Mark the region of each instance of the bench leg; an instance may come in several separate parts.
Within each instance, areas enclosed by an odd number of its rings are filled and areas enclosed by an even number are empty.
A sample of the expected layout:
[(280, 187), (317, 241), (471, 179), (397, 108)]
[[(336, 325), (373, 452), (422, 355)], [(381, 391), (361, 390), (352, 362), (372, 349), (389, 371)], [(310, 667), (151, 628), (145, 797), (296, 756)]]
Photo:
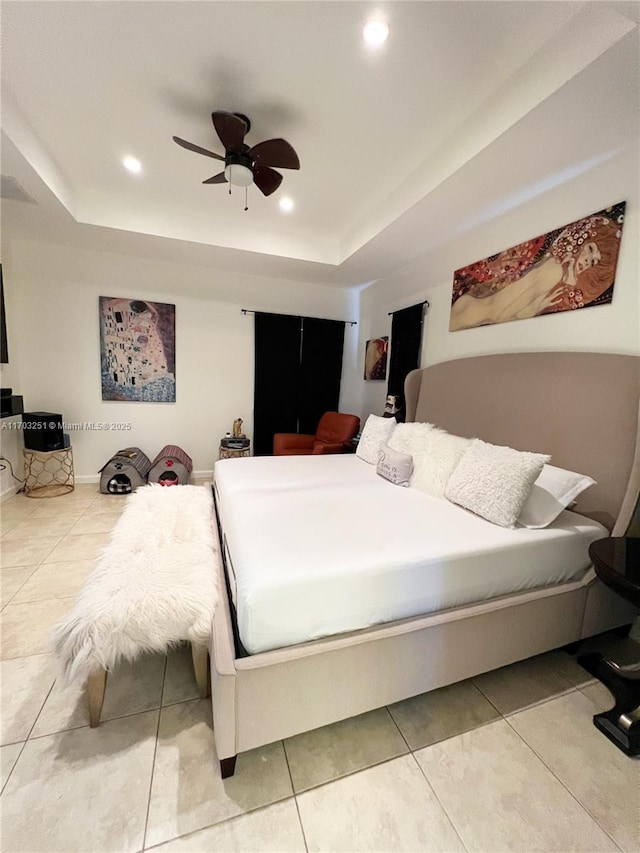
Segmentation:
[(106, 685), (107, 674), (106, 670), (99, 670), (90, 674), (87, 680), (87, 690), (89, 717), (91, 727), (97, 727), (100, 722), (100, 718), (104, 701)]
[(235, 755), (228, 758), (222, 759), (220, 761), (221, 776), (223, 779), (228, 778), (234, 775), (236, 763), (237, 755)]
[(203, 699), (210, 695), (210, 677), (208, 655), (208, 649), (204, 646), (193, 643), (191, 644), (194, 673), (199, 694)]

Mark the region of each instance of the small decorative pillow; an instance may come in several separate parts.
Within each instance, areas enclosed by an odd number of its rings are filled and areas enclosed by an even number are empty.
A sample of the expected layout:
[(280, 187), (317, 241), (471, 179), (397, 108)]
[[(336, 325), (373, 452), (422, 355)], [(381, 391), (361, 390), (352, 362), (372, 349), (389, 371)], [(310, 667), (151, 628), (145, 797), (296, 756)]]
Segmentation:
[(379, 457), (376, 470), (378, 474), (396, 485), (408, 487), (410, 484), (410, 479), (413, 468), (413, 458), (408, 454), (397, 451), (392, 448), (387, 444), (381, 444), (379, 452)]
[(396, 426), (396, 422), (394, 418), (384, 418), (373, 414), (368, 417), (356, 450), (356, 455), (364, 461), (370, 464), (377, 464), (380, 445), (387, 442)]
[(513, 528), (535, 481), (550, 456), (542, 454), (516, 451), (512, 448), (492, 445), (478, 439), (474, 439), (450, 477), (444, 493), (447, 499), (502, 527)]
[(590, 477), (546, 464), (535, 482), (518, 518), (518, 524), (529, 528), (536, 529), (546, 527), (585, 490), (597, 482)]

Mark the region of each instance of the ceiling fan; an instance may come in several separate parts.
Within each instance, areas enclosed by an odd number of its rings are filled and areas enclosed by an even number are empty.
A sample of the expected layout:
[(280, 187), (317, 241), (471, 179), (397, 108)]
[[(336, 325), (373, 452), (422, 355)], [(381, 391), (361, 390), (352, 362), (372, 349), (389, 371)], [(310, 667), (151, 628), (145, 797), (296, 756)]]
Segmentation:
[(172, 138), (177, 144), (186, 149), (224, 162), (225, 166), (223, 171), (203, 181), (204, 184), (217, 184), (228, 183), (235, 186), (247, 187), (253, 182), (265, 196), (271, 195), (281, 184), (283, 176), (273, 168), (300, 169), (299, 158), (292, 146), (285, 140), (281, 138), (270, 139), (251, 147), (243, 141), (252, 126), (248, 117), (240, 113), (233, 113), (222, 111), (213, 111), (212, 116), (213, 125), (225, 149), (224, 156), (208, 150), (176, 136)]

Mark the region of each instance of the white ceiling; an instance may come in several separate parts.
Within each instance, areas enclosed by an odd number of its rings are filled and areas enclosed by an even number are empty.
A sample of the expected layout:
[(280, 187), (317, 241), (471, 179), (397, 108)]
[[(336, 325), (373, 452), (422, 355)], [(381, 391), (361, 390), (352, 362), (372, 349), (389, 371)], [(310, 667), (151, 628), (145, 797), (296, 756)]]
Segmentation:
[[(82, 229), (83, 241), (129, 252), (157, 250), (167, 257), (342, 286), (361, 285), (406, 264), (406, 236), (434, 226), (439, 189), (470, 162), (637, 27), (637, 2), (436, 2), (189, 2), (98, 2), (24, 2), (2, 0), (2, 174), (15, 177), (38, 204), (3, 201), (3, 228), (71, 240)], [(248, 144), (282, 135), (301, 157), (301, 171), (285, 171), (281, 188), (267, 199), (253, 186), (249, 191), (249, 211), (244, 211), (244, 191), (201, 182), (220, 170), (220, 163), (176, 146), (173, 134), (223, 154), (211, 122), (212, 110), (246, 113), (252, 123)], [(387, 44), (375, 54), (363, 47), (361, 29), (372, 13), (384, 14), (391, 28)], [(132, 177), (120, 162), (129, 153), (143, 162), (143, 173)], [(478, 216), (483, 202), (470, 192), (465, 216)], [(285, 194), (295, 201), (295, 212), (282, 214), (277, 201)], [(637, 76), (637, 44), (628, 69), (630, 80)]]

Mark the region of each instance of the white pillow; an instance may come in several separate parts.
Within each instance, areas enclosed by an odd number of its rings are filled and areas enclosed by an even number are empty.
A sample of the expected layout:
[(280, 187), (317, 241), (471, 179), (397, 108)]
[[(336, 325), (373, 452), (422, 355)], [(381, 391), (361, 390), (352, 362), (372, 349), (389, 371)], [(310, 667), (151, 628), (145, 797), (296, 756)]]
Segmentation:
[(413, 460), (410, 455), (393, 449), (387, 444), (381, 444), (379, 452), (379, 457), (376, 470), (379, 475), (396, 485), (408, 487), (410, 483), (410, 479), (413, 467)]
[(470, 446), (472, 439), (451, 435), (443, 430), (435, 429), (429, 434), (426, 448), (414, 457), (414, 465), (411, 486), (430, 495), (437, 497), (443, 497), (447, 483), (466, 450)]
[(544, 464), (551, 459), (548, 455), (517, 451), (512, 448), (492, 445), (478, 439), (474, 439), (450, 477), (445, 490), (445, 497), (457, 504), (500, 526), (513, 528), (532, 487)]
[(371, 414), (368, 418), (366, 422), (356, 449), (356, 456), (370, 464), (377, 464), (380, 445), (387, 442), (396, 426), (396, 422), (394, 418), (385, 418)]
[(518, 518), (518, 524), (533, 529), (544, 528), (554, 521), (563, 510), (570, 504), (586, 489), (597, 482), (590, 477), (546, 464), (535, 482)]
[(471, 443), (471, 439), (452, 435), (428, 423), (398, 424), (389, 442), (390, 447), (401, 451), (410, 452), (413, 458), (413, 471), (410, 483), (412, 487), (436, 497), (443, 497), (445, 488), (450, 477), (465, 451)]
[(412, 455), (421, 452), (429, 433), (436, 428), (430, 423), (412, 422), (410, 423), (398, 423), (388, 443), (392, 448)]

